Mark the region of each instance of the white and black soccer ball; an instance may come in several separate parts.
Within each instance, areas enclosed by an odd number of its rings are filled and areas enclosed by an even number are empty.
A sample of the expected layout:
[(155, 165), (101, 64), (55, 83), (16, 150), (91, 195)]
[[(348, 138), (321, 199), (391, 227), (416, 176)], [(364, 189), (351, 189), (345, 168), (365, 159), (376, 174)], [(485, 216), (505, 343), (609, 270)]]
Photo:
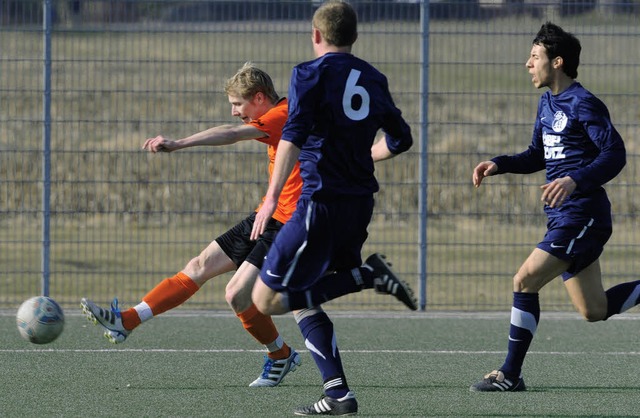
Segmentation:
[(18, 310), (16, 318), (18, 331), (23, 338), (28, 341), (35, 344), (46, 344), (52, 342), (62, 333), (64, 326), (64, 314), (62, 308), (51, 298), (44, 296), (36, 296), (25, 301)]

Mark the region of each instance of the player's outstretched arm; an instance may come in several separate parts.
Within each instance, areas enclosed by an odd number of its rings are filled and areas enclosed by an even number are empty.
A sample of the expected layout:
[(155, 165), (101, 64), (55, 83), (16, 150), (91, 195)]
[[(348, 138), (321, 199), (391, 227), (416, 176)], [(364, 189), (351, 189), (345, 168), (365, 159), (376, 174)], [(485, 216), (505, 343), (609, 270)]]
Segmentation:
[(497, 172), (498, 168), (494, 162), (490, 161), (485, 161), (478, 164), (474, 169), (472, 178), (473, 184), (477, 189), (485, 177), (492, 176)]
[(213, 127), (181, 139), (173, 140), (160, 135), (154, 138), (150, 138), (144, 141), (142, 148), (154, 153), (161, 152), (170, 152), (188, 147), (199, 146), (216, 146), (227, 145), (246, 140), (250, 140), (265, 137), (265, 133), (250, 125), (245, 124), (241, 125), (224, 125)]

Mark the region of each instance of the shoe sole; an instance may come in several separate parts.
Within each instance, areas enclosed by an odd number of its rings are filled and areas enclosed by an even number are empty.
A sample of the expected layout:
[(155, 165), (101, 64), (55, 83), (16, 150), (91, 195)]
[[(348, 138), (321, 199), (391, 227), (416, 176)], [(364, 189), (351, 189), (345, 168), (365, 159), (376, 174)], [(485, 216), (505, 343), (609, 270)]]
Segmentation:
[(84, 314), (86, 319), (96, 325), (99, 323), (96, 317), (89, 308), (88, 306), (83, 303), (81, 303), (82, 313)]
[(103, 326), (95, 315), (87, 305), (81, 302), (82, 313), (83, 313), (88, 321), (92, 323), (96, 326), (100, 326), (106, 330), (103, 335), (110, 343), (115, 344), (119, 344), (125, 340), (120, 341), (115, 338), (111, 333), (112, 332)]
[(472, 392), (523, 392), (528, 390), (523, 380), (519, 381), (513, 388), (505, 389), (501, 386), (497, 386), (496, 384), (491, 383), (487, 384), (483, 382), (483, 387), (477, 387), (473, 385), (468, 389)]

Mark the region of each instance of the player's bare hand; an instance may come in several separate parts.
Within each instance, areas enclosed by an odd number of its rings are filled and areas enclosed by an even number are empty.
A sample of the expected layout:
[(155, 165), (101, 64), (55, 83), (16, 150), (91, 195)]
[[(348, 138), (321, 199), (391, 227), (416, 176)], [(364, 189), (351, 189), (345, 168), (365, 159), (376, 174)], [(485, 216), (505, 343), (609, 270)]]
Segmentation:
[(142, 148), (147, 150), (153, 153), (162, 152), (171, 152), (179, 148), (178, 144), (174, 141), (166, 138), (160, 135), (154, 138), (150, 138), (145, 141)]
[(257, 211), (250, 238), (252, 240), (257, 240), (260, 236), (266, 229), (267, 225), (269, 221), (272, 217), (275, 211), (277, 204), (277, 200), (265, 198), (263, 204), (258, 212)]
[(577, 185), (571, 177), (567, 176), (556, 179), (551, 182), (541, 186), (542, 191), (541, 201), (545, 204), (553, 208), (561, 206), (564, 202), (573, 192), (576, 189)]
[(494, 175), (498, 169), (497, 165), (491, 161), (485, 161), (478, 164), (474, 169), (472, 178), (473, 184), (476, 188), (479, 187), (483, 179), (486, 177)]

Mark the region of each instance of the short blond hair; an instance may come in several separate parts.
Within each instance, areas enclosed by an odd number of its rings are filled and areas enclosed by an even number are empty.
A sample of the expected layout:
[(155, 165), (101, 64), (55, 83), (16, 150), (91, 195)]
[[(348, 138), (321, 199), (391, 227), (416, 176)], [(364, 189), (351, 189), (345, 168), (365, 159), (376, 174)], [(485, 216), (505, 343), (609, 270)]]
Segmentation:
[(258, 93), (262, 93), (273, 103), (278, 103), (279, 97), (274, 87), (271, 77), (264, 71), (258, 68), (250, 62), (247, 62), (230, 78), (225, 82), (224, 90), (227, 95), (241, 97), (246, 100), (252, 98)]
[(314, 14), (312, 21), (313, 27), (320, 31), (325, 41), (331, 45), (341, 47), (353, 45), (357, 38), (357, 16), (355, 11), (349, 3), (339, 0), (332, 0), (326, 2), (319, 7)]

